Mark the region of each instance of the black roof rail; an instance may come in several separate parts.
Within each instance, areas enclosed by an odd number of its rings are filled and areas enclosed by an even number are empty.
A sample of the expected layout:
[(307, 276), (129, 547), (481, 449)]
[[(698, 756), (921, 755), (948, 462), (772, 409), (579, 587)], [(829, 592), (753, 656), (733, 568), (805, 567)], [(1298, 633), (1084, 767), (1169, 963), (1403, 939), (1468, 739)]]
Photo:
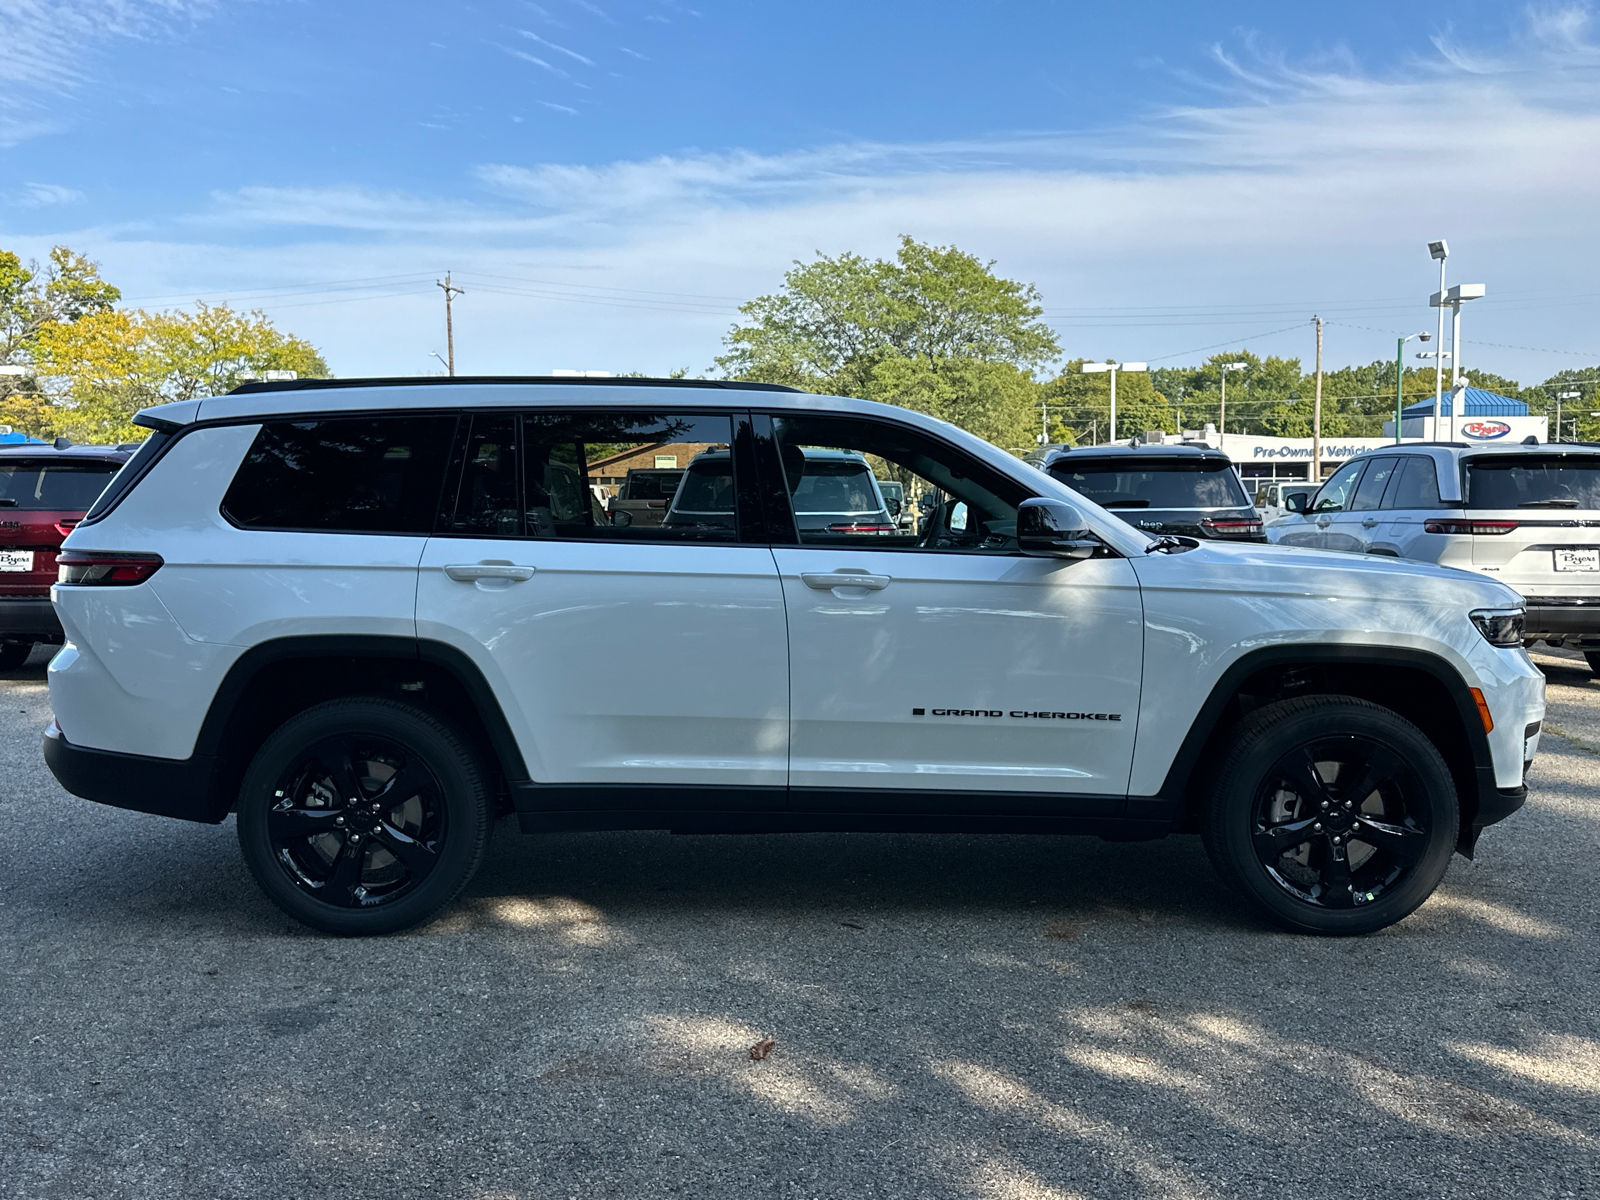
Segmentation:
[(226, 394), (232, 395), (309, 390), (387, 386), (527, 385), (630, 386), (725, 389), (802, 393), (802, 389), (776, 384), (727, 380), (574, 376), (418, 376), (414, 377), (376, 377), (333, 379), (302, 379), (278, 381), (254, 381), (243, 383)]

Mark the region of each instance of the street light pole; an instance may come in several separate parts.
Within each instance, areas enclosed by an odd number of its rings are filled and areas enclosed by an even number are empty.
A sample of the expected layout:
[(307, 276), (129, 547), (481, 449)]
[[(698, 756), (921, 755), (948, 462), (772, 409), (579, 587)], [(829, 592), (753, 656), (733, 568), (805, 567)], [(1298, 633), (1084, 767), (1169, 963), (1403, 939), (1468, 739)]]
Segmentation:
[(1102, 373), (1110, 373), (1110, 409), (1108, 431), (1108, 444), (1116, 442), (1116, 394), (1117, 376), (1119, 372), (1144, 372), (1148, 370), (1148, 364), (1141, 362), (1107, 363), (1085, 362), (1080, 365), (1080, 371), (1085, 374)]
[[(1449, 252), (1446, 240), (1441, 239), (1428, 244), (1431, 257), (1438, 261), (1440, 273), (1439, 294), (1442, 298), (1445, 291), (1445, 269)], [(1433, 418), (1432, 440), (1437, 440), (1437, 424), (1441, 413), (1443, 362), (1441, 357), (1436, 364), (1436, 381)], [(1438, 345), (1441, 352), (1443, 345), (1443, 325), (1444, 315), (1442, 305), (1438, 313)], [(1399, 435), (1397, 424), (1397, 441)]]
[(1581, 398), (1581, 391), (1570, 391), (1557, 392), (1556, 435), (1554, 441), (1560, 443), (1563, 439), (1561, 434), (1562, 412), (1562, 402), (1566, 400), (1575, 400)]
[[(1415, 334), (1397, 338), (1396, 370), (1395, 441), (1398, 445), (1402, 441), (1403, 373), (1403, 352), (1405, 343), (1416, 338), (1425, 342), (1431, 339), (1432, 335), (1426, 332)], [(1436, 397), (1435, 432), (1437, 427), (1437, 411), (1438, 397)]]
[(1229, 372), (1244, 369), (1250, 364), (1243, 362), (1219, 364), (1221, 376), (1221, 395), (1219, 411), (1219, 449), (1223, 449), (1225, 445), (1226, 397), (1226, 380)]

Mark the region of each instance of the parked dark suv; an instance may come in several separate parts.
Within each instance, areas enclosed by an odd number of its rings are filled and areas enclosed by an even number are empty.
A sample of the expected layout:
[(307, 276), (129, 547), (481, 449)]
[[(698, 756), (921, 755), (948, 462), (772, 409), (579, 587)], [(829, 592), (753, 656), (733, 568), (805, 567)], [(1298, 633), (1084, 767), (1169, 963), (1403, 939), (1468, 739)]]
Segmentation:
[(1146, 533), (1256, 542), (1267, 542), (1261, 517), (1244, 490), (1229, 458), (1219, 451), (1193, 446), (1117, 446), (1058, 449), (1033, 462), (1053, 477)]
[(23, 444), (0, 447), (0, 670), (15, 669), (27, 659), (36, 643), (60, 644), (64, 635), (50, 600), (50, 588), (57, 578), (57, 550), (137, 446), (76, 446), (61, 438), (52, 444)]

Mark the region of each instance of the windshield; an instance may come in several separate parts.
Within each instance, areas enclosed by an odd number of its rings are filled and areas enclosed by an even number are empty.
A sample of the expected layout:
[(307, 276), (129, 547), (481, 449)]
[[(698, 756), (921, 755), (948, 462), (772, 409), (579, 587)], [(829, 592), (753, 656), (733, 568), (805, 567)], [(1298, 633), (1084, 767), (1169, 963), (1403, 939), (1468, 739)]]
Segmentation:
[(1600, 509), (1600, 455), (1507, 456), (1468, 459), (1466, 507), (1474, 509), (1548, 508), (1553, 509)]
[(798, 514), (874, 514), (883, 511), (873, 487), (871, 472), (864, 463), (819, 461), (807, 458), (801, 479), (793, 494), (794, 511)]
[(119, 463), (99, 461), (66, 462), (55, 460), (47, 462), (20, 460), (0, 463), (0, 508), (15, 510), (86, 512), (119, 468)]
[(1105, 508), (1144, 508), (1169, 509), (1247, 507), (1250, 503), (1234, 471), (1225, 463), (1188, 461), (1111, 463), (1104, 461), (1076, 466), (1070, 462), (1053, 464), (1049, 474)]
[(724, 459), (690, 465), (672, 505), (673, 512), (714, 513), (731, 513), (734, 509), (734, 496), (731, 460)]

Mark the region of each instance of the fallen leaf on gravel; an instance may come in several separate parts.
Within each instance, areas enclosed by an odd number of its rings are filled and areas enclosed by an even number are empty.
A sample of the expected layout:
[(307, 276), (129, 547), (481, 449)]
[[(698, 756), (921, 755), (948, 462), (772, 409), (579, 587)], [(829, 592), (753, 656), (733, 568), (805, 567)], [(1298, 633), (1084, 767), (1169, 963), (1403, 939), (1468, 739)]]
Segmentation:
[(1068, 920), (1062, 920), (1051, 923), (1047, 928), (1045, 932), (1047, 939), (1059, 941), (1071, 941), (1076, 939), (1080, 934), (1082, 927), (1079, 922)]
[(866, 926), (864, 926), (853, 922), (843, 921), (839, 925), (849, 928), (864, 931)]
[(1140, 999), (1128, 1002), (1127, 1006), (1128, 1010), (1136, 1012), (1147, 1013), (1151, 1013), (1155, 1012), (1155, 1006), (1151, 1001)]
[(204, 973), (209, 976), (215, 976), (219, 974), (218, 968), (213, 967), (211, 968), (207, 968)]
[(760, 1061), (764, 1060), (771, 1054), (775, 1047), (775, 1041), (771, 1039), (764, 1039), (753, 1046), (748, 1050), (748, 1055), (751, 1060)]

